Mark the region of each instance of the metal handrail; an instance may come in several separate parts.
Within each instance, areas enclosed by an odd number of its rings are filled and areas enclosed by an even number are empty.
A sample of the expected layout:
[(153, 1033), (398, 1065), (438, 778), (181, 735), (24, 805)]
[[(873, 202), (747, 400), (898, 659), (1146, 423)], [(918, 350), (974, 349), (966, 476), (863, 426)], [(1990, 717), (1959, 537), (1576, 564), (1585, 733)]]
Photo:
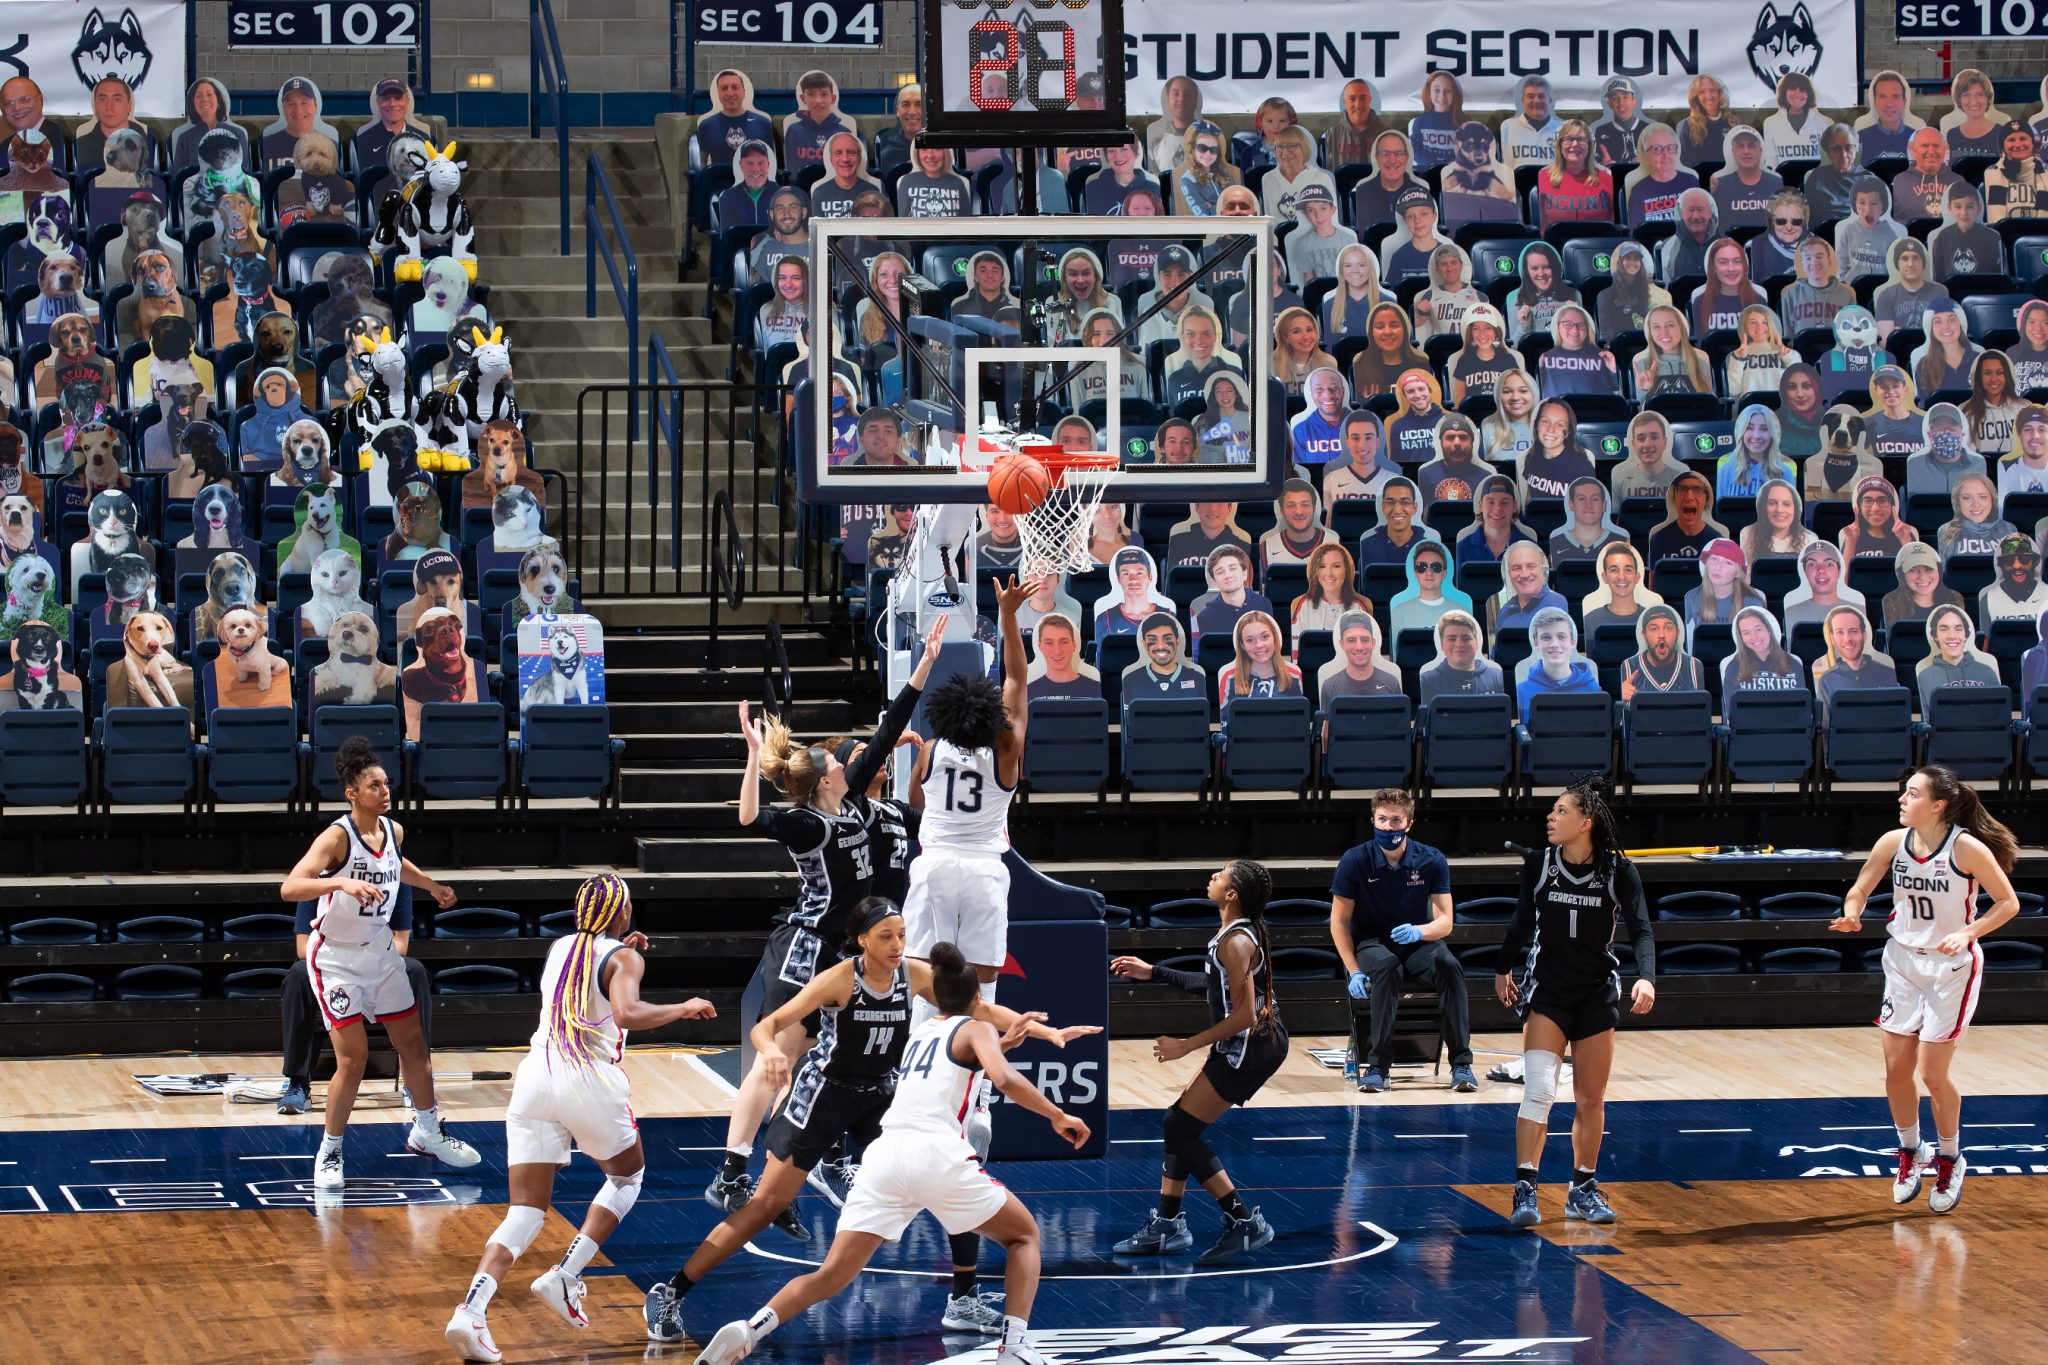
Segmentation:
[(551, 101), (558, 155), (560, 240), (559, 255), (568, 256), (571, 246), (569, 167), (569, 86), (566, 64), (549, 0), (531, 0), (530, 30), (529, 138), (540, 138), (540, 99), (544, 96)]
[(738, 611), (745, 603), (746, 547), (740, 534), (731, 498), (727, 490), (720, 488), (713, 501), (710, 513), (710, 546), (708, 595), (709, 625), (706, 672), (715, 672), (720, 670), (719, 618), (721, 598), (731, 610)]
[[(639, 384), (639, 265), (607, 175), (594, 149), (586, 161), (584, 226), (586, 234), (586, 318), (595, 318), (597, 303), (597, 260), (602, 256), (627, 328), (628, 384)], [(639, 411), (629, 403), (627, 411), (628, 440), (638, 440)], [(612, 235), (617, 239), (617, 250), (604, 234), (597, 210), (600, 190)], [(624, 258), (624, 274), (622, 279), (618, 261)]]
[[(679, 491), (682, 486), (682, 456), (681, 423), (683, 405), (679, 376), (663, 336), (658, 330), (650, 334), (647, 352), (647, 371), (649, 379), (647, 417), (649, 435), (648, 482), (650, 509), (658, 505), (658, 465), (661, 445), (665, 442), (670, 457), (670, 487)], [(683, 520), (680, 496), (671, 500), (672, 567), (679, 565)]]
[(784, 635), (778, 620), (771, 618), (766, 625), (764, 635), (763, 676), (763, 703), (766, 714), (779, 717), (786, 714), (793, 700), (793, 676), (789, 665)]

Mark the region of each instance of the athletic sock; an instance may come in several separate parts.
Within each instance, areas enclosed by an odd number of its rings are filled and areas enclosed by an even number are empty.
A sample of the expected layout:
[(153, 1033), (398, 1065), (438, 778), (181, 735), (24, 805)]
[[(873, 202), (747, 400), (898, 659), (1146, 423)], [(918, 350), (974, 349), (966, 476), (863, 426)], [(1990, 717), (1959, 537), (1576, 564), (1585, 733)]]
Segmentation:
[(963, 1269), (957, 1266), (953, 1269), (951, 1294), (953, 1298), (973, 1297), (976, 1291), (977, 1270), (973, 1268)]
[(1005, 1314), (1003, 1321), (1001, 1344), (1006, 1347), (1023, 1345), (1027, 1327), (1027, 1319)]
[(694, 1286), (696, 1282), (689, 1279), (684, 1271), (679, 1269), (670, 1281), (671, 1285), (679, 1299), (687, 1294)]
[(751, 1154), (751, 1144), (745, 1143), (727, 1146), (720, 1178), (727, 1180), (734, 1180), (745, 1174)]
[(1917, 1151), (1921, 1142), (1921, 1129), (1917, 1119), (1912, 1125), (1896, 1129), (1900, 1150)]
[(747, 1320), (757, 1342), (771, 1334), (780, 1324), (780, 1320), (772, 1306), (765, 1306)]
[(1524, 1181), (1533, 1185), (1538, 1182), (1538, 1168), (1534, 1166), (1525, 1166), (1517, 1165), (1516, 1170), (1516, 1181)]
[(1937, 1135), (1937, 1149), (1939, 1154), (1944, 1157), (1955, 1158), (1960, 1156), (1959, 1133), (1955, 1135)]
[(569, 1276), (579, 1276), (599, 1250), (599, 1243), (578, 1232), (569, 1245), (560, 1263), (560, 1268)]
[(1583, 1188), (1594, 1184), (1596, 1173), (1593, 1169), (1575, 1168), (1571, 1181), (1572, 1188)]
[(1170, 1195), (1162, 1193), (1159, 1197), (1157, 1207), (1157, 1216), (1168, 1220), (1180, 1215), (1185, 1195)]
[(1234, 1189), (1226, 1195), (1219, 1197), (1218, 1202), (1224, 1214), (1236, 1222), (1250, 1219), (1251, 1211), (1242, 1199), (1239, 1192)]
[(473, 1280), (464, 1300), (464, 1305), (481, 1316), (487, 1311), (488, 1306), (498, 1287), (498, 1281), (489, 1274), (479, 1272)]
[(431, 1134), (439, 1132), (440, 1124), (437, 1107), (422, 1108), (414, 1111), (414, 1126), (423, 1132)]
[(343, 1135), (323, 1133), (322, 1141), (319, 1154), (324, 1157), (332, 1151), (339, 1151), (343, 1145)]

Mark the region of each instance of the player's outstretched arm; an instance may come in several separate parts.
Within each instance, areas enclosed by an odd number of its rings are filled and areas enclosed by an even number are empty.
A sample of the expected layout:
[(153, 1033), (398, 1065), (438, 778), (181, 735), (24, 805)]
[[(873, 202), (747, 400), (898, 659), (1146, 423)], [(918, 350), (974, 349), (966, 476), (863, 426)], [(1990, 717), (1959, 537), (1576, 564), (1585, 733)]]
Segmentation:
[(987, 1076), (990, 1083), (1007, 1099), (1047, 1119), (1059, 1134), (1077, 1148), (1087, 1143), (1091, 1132), (1085, 1123), (1059, 1109), (1005, 1060), (999, 1038), (993, 1025), (978, 1019), (971, 1019), (955, 1034), (955, 1048), (964, 1043), (971, 1052), (973, 1061)]
[(793, 1061), (775, 1041), (783, 1031), (825, 1008), (841, 1008), (852, 998), (854, 977), (859, 968), (860, 957), (845, 959), (818, 973), (793, 997), (776, 1010), (758, 1020), (748, 1036), (764, 1075), (779, 1090), (787, 1082)]
[(1903, 831), (1892, 830), (1881, 836), (1874, 845), (1855, 883), (1844, 896), (1842, 914), (1830, 922), (1829, 929), (1835, 932), (1853, 933), (1860, 931), (1862, 915), (1869, 896), (1889, 867), (1903, 837)]
[(621, 948), (612, 956), (607, 994), (614, 1020), (619, 1027), (630, 1030), (656, 1029), (681, 1019), (710, 1019), (716, 1016), (715, 1008), (707, 1001), (694, 997), (676, 1004), (658, 1005), (643, 1000), (640, 993), (644, 970), (644, 960), (639, 952), (629, 948)]
[(1990, 909), (1960, 930), (1944, 938), (1936, 950), (1948, 955), (1959, 954), (1969, 949), (1973, 940), (1980, 940), (2001, 927), (2018, 913), (2019, 902), (2008, 876), (1988, 847), (1974, 835), (1964, 833), (1957, 840), (1954, 862), (1961, 871), (1974, 878), (1994, 902)]

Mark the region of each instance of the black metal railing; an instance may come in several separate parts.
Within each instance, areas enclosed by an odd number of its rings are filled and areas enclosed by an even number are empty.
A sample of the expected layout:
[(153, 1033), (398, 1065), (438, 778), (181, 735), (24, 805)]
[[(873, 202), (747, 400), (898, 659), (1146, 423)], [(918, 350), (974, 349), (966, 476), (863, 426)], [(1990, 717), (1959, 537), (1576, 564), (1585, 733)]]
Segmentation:
[(762, 700), (765, 714), (779, 717), (785, 715), (793, 700), (793, 677), (788, 660), (785, 638), (779, 621), (772, 618), (766, 624), (764, 631)]
[(709, 544), (707, 565), (710, 582), (707, 592), (708, 614), (707, 671), (715, 672), (720, 669), (720, 609), (722, 603), (736, 613), (745, 605), (746, 547), (735, 517), (729, 490), (722, 488), (716, 492), (710, 511)]
[(542, 99), (548, 101), (558, 154), (560, 240), (559, 255), (566, 256), (570, 253), (569, 130), (569, 88), (566, 64), (549, 0), (530, 0), (530, 36), (529, 137), (537, 139), (542, 135)]
[[(586, 234), (586, 319), (597, 316), (597, 264), (601, 254), (627, 329), (628, 383), (637, 386), (640, 376), (639, 265), (608, 177), (599, 160), (596, 146), (586, 161), (584, 226)], [(638, 437), (639, 413), (629, 406), (627, 417), (629, 437)], [(603, 220), (598, 216), (600, 192), (604, 211)]]

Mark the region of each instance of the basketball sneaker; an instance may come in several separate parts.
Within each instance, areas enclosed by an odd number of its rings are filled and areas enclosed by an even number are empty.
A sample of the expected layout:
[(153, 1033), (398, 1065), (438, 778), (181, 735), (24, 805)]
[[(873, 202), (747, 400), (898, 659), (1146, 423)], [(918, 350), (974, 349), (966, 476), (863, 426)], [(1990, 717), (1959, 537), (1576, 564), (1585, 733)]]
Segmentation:
[(291, 1115), (305, 1114), (309, 1104), (309, 1095), (307, 1087), (296, 1082), (289, 1082), (278, 1100), (277, 1113)]
[(1922, 1187), (1924, 1172), (1935, 1158), (1935, 1146), (1923, 1141), (1917, 1149), (1898, 1149), (1898, 1164), (1891, 1195), (1894, 1205), (1911, 1203), (1918, 1195)]
[(1457, 1093), (1475, 1093), (1478, 1089), (1478, 1083), (1471, 1067), (1454, 1065), (1452, 1069), (1452, 1090)]
[(1388, 1088), (1385, 1072), (1380, 1066), (1369, 1064), (1363, 1071), (1358, 1084), (1359, 1091), (1366, 1093), (1384, 1093)]
[(1184, 1213), (1168, 1218), (1160, 1216), (1155, 1210), (1137, 1233), (1113, 1245), (1113, 1255), (1173, 1255), (1191, 1250), (1193, 1241)]
[(503, 1359), (491, 1336), (484, 1316), (476, 1312), (465, 1303), (457, 1306), (445, 1329), (445, 1337), (462, 1360), (474, 1362), (497, 1362)]
[(734, 1213), (747, 1204), (751, 1198), (754, 1188), (754, 1181), (750, 1174), (743, 1173), (728, 1178), (721, 1170), (705, 1188), (704, 1195), (705, 1201), (726, 1214)]
[(1929, 1200), (1930, 1209), (1937, 1213), (1948, 1213), (1959, 1203), (1967, 1164), (1962, 1156), (1949, 1157), (1937, 1153), (1934, 1159), (1935, 1181)]
[(686, 1334), (680, 1316), (681, 1299), (671, 1282), (657, 1282), (648, 1292), (645, 1300), (644, 1313), (648, 1340), (659, 1343), (671, 1343), (683, 1340)]
[(949, 1296), (941, 1325), (944, 1330), (955, 1332), (975, 1332), (985, 1336), (1001, 1336), (1004, 1325), (1004, 1314), (985, 1296), (971, 1295)]
[(801, 1219), (793, 1198), (792, 1202), (773, 1217), (772, 1225), (792, 1238), (799, 1241), (808, 1241), (810, 1233)]
[(582, 1305), (587, 1290), (582, 1279), (565, 1271), (560, 1265), (550, 1268), (530, 1283), (531, 1292), (552, 1310), (565, 1319), (573, 1328), (584, 1329), (590, 1325)]
[(1536, 1185), (1530, 1181), (1516, 1180), (1513, 1191), (1513, 1203), (1510, 1221), (1515, 1227), (1531, 1227), (1541, 1222), (1541, 1216), (1537, 1201)]
[(721, 1327), (704, 1349), (698, 1359), (698, 1365), (733, 1365), (750, 1354), (756, 1344), (756, 1338), (748, 1322), (744, 1320), (735, 1320)]
[(1566, 1220), (1583, 1220), (1590, 1224), (1613, 1224), (1618, 1217), (1599, 1189), (1596, 1181), (1573, 1185), (1568, 1188), (1565, 1209)]
[(1248, 1218), (1240, 1219), (1226, 1218), (1224, 1229), (1218, 1241), (1197, 1258), (1197, 1264), (1206, 1266), (1230, 1263), (1274, 1241), (1275, 1231), (1255, 1207)]
[(1009, 1365), (1052, 1365), (1050, 1359), (1031, 1346), (1023, 1343), (1016, 1343), (998, 1346), (996, 1358), (998, 1362), (1005, 1362)]
[(341, 1148), (337, 1146), (316, 1156), (313, 1178), (313, 1186), (316, 1191), (339, 1191), (345, 1188), (344, 1162)]
[(408, 1151), (418, 1155), (431, 1156), (452, 1167), (467, 1168), (477, 1166), (481, 1160), (480, 1154), (468, 1144), (449, 1134), (438, 1124), (430, 1130), (416, 1120), (408, 1135), (406, 1146)]
[(835, 1209), (842, 1209), (849, 1194), (858, 1171), (858, 1164), (847, 1157), (834, 1161), (821, 1161), (806, 1174), (806, 1183), (821, 1193)]

